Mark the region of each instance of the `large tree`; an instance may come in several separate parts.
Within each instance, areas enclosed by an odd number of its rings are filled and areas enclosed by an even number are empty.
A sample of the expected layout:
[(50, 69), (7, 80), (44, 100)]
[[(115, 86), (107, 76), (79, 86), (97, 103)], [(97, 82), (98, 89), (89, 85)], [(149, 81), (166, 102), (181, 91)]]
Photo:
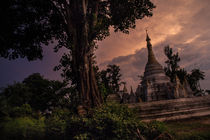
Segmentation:
[(71, 78), (72, 84), (75, 84), (80, 94), (82, 104), (89, 106), (96, 106), (101, 104), (102, 99), (98, 89), (93, 67), (93, 57), (95, 45), (98, 40), (102, 40), (109, 35), (109, 31), (110, 27), (114, 27), (114, 31), (121, 31), (124, 33), (128, 33), (130, 28), (135, 28), (135, 23), (137, 19), (141, 19), (147, 16), (152, 16), (152, 11), (155, 6), (153, 4), (150, 0), (1, 0), (0, 5), (0, 14), (1, 20), (0, 31), (0, 56), (5, 58), (14, 59), (20, 57), (27, 57), (29, 60), (42, 59), (42, 48), (43, 44), (47, 45), (54, 41), (56, 52), (59, 48), (64, 47), (68, 49), (69, 53), (65, 54), (62, 60), (69, 60), (67, 61), (61, 61), (63, 67), (64, 74), (72, 76)]

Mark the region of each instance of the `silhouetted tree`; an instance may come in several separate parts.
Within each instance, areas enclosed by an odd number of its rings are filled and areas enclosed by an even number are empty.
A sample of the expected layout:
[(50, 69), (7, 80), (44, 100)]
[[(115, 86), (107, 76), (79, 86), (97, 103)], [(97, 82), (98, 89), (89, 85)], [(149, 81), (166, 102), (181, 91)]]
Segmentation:
[(175, 54), (173, 54), (173, 49), (168, 46), (167, 45), (164, 49), (165, 54), (167, 57), (169, 59), (164, 62), (167, 64), (167, 67), (164, 68), (166, 75), (170, 77), (172, 83), (173, 82), (174, 82), (176, 74), (183, 85), (184, 80), (186, 79), (190, 85), (191, 90), (197, 92), (201, 91), (201, 90), (200, 86), (199, 81), (204, 79), (205, 75), (203, 74), (205, 73), (198, 69), (193, 69), (190, 74), (188, 73), (187, 72), (184, 68), (180, 68), (180, 65), (179, 67), (178, 62), (180, 62), (180, 58), (178, 54), (178, 52)]
[(120, 72), (120, 67), (116, 65), (109, 65), (108, 64), (107, 69), (101, 71), (100, 74), (101, 81), (104, 85), (107, 90), (108, 94), (115, 93), (119, 92), (120, 85), (122, 84), (121, 80), (121, 76), (122, 76)]
[(152, 16), (152, 11), (155, 6), (153, 4), (150, 0), (10, 0), (8, 1), (4, 0), (0, 2), (0, 14), (1, 20), (0, 31), (0, 42), (1, 46), (0, 51), (0, 56), (5, 58), (14, 59), (20, 57), (27, 57), (29, 60), (42, 59), (42, 46), (47, 45), (51, 42), (56, 42), (55, 51), (62, 47), (68, 48), (69, 52), (62, 57), (61, 64), (58, 69), (63, 67), (64, 75), (70, 76), (71, 83), (76, 85), (77, 89), (80, 93), (81, 103), (89, 107), (100, 105), (102, 101), (98, 88), (92, 64), (93, 64), (93, 57), (96, 41), (101, 40), (108, 36), (110, 27), (114, 27), (114, 31), (121, 31), (124, 33), (128, 33), (130, 28), (135, 28), (135, 20), (144, 18), (146, 16)]
[(120, 67), (116, 65), (108, 65), (107, 68), (107, 70), (106, 70), (108, 74), (107, 76), (109, 80), (110, 78), (110, 84), (109, 84), (113, 92), (115, 93), (119, 92), (120, 84), (121, 86), (121, 78), (122, 74), (120, 72)]
[(7, 105), (15, 107), (13, 106), (20, 106), (24, 104), (27, 104), (31, 99), (32, 94), (29, 90), (29, 89), (25, 84), (21, 83), (15, 83), (12, 85), (10, 85), (2, 91), (0, 95), (2, 99), (6, 102)]
[(199, 82), (200, 80), (204, 80), (205, 74), (204, 76), (204, 72), (203, 72), (198, 69), (194, 69), (190, 72), (192, 73), (188, 75), (188, 79), (190, 79), (188, 81), (192, 90), (196, 92), (201, 91), (200, 83)]
[(184, 79), (188, 80), (187, 77), (188, 77), (188, 73), (187, 72), (184, 68), (180, 68), (180, 69), (176, 71), (176, 73), (181, 83), (183, 84), (184, 80), (186, 80)]
[(70, 89), (66, 88), (66, 84), (58, 81), (53, 81), (45, 79), (38, 73), (36, 73), (31, 75), (24, 79), (25, 80), (21, 83), (16, 83), (12, 85), (9, 86), (3, 90), (1, 94), (1, 98), (5, 101), (6, 101), (7, 106), (16, 107), (16, 106), (20, 106), (24, 104), (29, 104), (33, 109), (37, 111), (41, 111), (50, 110), (55, 107), (66, 107), (68, 103), (69, 98), (66, 98), (67, 95), (70, 94)]
[(180, 58), (177, 51), (176, 55), (175, 53), (174, 55), (173, 52), (172, 48), (171, 48), (168, 46), (167, 46), (164, 48), (164, 52), (167, 57), (167, 60), (165, 62), (167, 65), (168, 66), (164, 68), (166, 75), (170, 77), (171, 82), (174, 82), (175, 78), (175, 77), (177, 74), (178, 69), (180, 68), (178, 64), (179, 60), (180, 62)]

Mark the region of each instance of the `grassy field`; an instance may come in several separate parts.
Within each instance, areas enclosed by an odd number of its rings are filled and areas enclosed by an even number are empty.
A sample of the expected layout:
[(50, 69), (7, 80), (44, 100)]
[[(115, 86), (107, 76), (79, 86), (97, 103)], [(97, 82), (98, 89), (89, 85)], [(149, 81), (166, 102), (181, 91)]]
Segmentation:
[(210, 117), (205, 117), (201, 118), (191, 119), (177, 121), (165, 122), (165, 123), (168, 128), (170, 132), (175, 138), (175, 139), (180, 140), (210, 140)]

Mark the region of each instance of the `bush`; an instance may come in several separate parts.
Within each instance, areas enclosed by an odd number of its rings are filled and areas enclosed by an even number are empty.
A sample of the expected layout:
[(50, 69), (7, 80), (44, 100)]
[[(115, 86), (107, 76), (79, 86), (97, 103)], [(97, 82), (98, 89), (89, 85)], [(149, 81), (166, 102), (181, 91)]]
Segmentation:
[(43, 118), (43, 114), (40, 114), (40, 117), (34, 117), (34, 115), (31, 115), (31, 111), (30, 106), (26, 105), (20, 107), (16, 107), (12, 109), (17, 113), (11, 117), (4, 117), (4, 120), (0, 122), (0, 140), (40, 140), (44, 139), (57, 140), (63, 139), (61, 140), (93, 140), (91, 139), (98, 140), (134, 140), (141, 139), (143, 136), (147, 139), (153, 139), (163, 133), (167, 130), (164, 124), (160, 122), (155, 121), (150, 123), (144, 123), (139, 120), (134, 111), (130, 109), (125, 105), (113, 104), (107, 104), (100, 107), (92, 109), (87, 116), (83, 117), (70, 113), (69, 109), (56, 108), (49, 114), (44, 117)]
[(166, 129), (163, 124), (158, 122), (154, 122), (147, 124), (141, 122), (136, 116), (133, 111), (126, 106), (122, 105), (112, 104), (108, 104), (99, 108), (95, 108), (89, 116), (85, 117), (81, 117), (75, 116), (71, 117), (67, 124), (67, 129), (66, 133), (68, 134), (68, 138), (71, 139), (87, 139), (102, 140), (100, 139), (107, 140), (118, 139), (122, 140), (141, 139), (139, 138), (143, 136), (149, 139), (153, 139), (159, 135), (166, 130)]
[(11, 117), (20, 117), (31, 116), (32, 114), (32, 109), (30, 105), (28, 104), (23, 104), (23, 105), (19, 107), (17, 106), (18, 107), (13, 107), (9, 113)]
[(52, 114), (45, 120), (46, 128), (46, 137), (51, 140), (58, 139), (64, 139), (65, 135), (66, 126), (66, 122), (70, 115), (70, 114), (69, 110), (65, 109), (55, 108), (57, 109), (53, 110)]
[(148, 139), (153, 139), (159, 136), (160, 134), (165, 132), (168, 131), (168, 130), (164, 123), (162, 122), (157, 121), (154, 121), (147, 123), (147, 128), (143, 130), (143, 134), (147, 136)]
[(44, 119), (38, 120), (28, 117), (20, 117), (18, 118), (13, 118), (15, 119), (10, 118), (9, 120), (8, 117), (6, 122), (1, 123), (1, 130), (0, 139), (3, 140), (31, 140), (44, 139), (45, 129)]

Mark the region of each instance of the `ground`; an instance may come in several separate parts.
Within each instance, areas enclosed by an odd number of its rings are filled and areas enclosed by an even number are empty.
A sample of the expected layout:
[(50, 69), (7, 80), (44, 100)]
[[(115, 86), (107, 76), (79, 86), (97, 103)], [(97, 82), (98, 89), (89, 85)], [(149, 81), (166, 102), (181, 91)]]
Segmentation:
[(199, 118), (189, 119), (177, 121), (165, 122), (165, 123), (168, 128), (170, 132), (175, 138), (175, 139), (180, 140), (210, 140), (210, 116), (206, 117)]

